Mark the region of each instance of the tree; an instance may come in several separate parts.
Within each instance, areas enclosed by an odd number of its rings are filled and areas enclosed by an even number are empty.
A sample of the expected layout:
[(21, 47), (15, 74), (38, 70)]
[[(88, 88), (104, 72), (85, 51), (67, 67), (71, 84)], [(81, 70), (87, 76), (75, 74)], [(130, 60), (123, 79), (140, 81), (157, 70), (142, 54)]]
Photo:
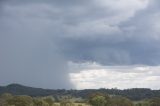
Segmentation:
[(13, 98), (12, 94), (8, 93), (5, 93), (1, 95), (0, 98), (6, 99), (10, 99)]
[(160, 106), (160, 98), (154, 98), (149, 101), (150, 106)]
[(5, 93), (1, 95), (0, 98), (0, 106), (8, 106), (7, 100), (8, 102), (8, 100), (13, 98), (12, 94), (8, 93)]
[(118, 96), (114, 97), (112, 97), (111, 100), (111, 106), (133, 106), (133, 103), (128, 99), (124, 97)]
[(49, 104), (42, 99), (40, 98), (34, 98), (33, 100), (34, 106), (49, 106)]
[(109, 100), (109, 96), (104, 95), (100, 93), (94, 93), (96, 94), (92, 94), (89, 99), (89, 103), (94, 106), (105, 106)]
[(15, 96), (12, 98), (7, 100), (8, 105), (19, 106), (33, 106), (32, 98), (29, 96)]
[(47, 98), (42, 99), (50, 105), (48, 106), (52, 106), (54, 102), (54, 101), (53, 97), (45, 97)]

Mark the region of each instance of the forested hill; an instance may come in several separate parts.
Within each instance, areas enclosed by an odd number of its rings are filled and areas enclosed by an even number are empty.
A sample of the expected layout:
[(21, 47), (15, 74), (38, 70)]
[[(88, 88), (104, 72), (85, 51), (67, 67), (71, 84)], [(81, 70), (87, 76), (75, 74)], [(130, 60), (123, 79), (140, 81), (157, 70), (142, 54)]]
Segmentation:
[(160, 90), (154, 90), (143, 88), (136, 88), (123, 90), (115, 89), (94, 89), (78, 90), (72, 90), (56, 89), (58, 90), (47, 89), (37, 88), (29, 87), (17, 84), (11, 84), (7, 86), (0, 86), (0, 94), (7, 93), (11, 93), (15, 95), (22, 95), (39, 96), (44, 96), (53, 95), (54, 97), (59, 96), (70, 95), (74, 97), (78, 97), (87, 98), (88, 96), (89, 95), (96, 92), (100, 92), (105, 94), (114, 95), (120, 95), (128, 98), (132, 100), (140, 100), (155, 97), (160, 97)]

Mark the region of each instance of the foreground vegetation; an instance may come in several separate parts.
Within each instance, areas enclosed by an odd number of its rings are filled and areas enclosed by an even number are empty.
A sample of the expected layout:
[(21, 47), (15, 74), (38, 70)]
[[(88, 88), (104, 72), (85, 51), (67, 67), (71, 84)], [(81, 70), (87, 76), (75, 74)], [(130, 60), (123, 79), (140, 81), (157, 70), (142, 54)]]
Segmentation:
[(99, 93), (94, 93), (89, 95), (87, 99), (80, 99), (74, 98), (68, 95), (69, 96), (65, 96), (59, 97), (56, 101), (52, 96), (38, 97), (33, 97), (25, 95), (13, 95), (9, 93), (5, 93), (1, 95), (0, 96), (0, 106), (160, 106), (160, 98), (154, 98), (141, 101), (132, 101), (127, 98), (119, 96), (109, 95), (107, 95)]

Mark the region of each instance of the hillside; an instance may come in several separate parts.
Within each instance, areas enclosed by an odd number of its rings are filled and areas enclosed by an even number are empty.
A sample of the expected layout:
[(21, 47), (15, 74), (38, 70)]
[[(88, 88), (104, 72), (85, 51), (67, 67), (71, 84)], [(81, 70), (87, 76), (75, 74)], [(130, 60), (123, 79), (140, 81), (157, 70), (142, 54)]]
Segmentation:
[(115, 89), (93, 89), (77, 90), (72, 90), (56, 89), (58, 90), (46, 89), (38, 88), (28, 87), (23, 85), (17, 84), (11, 84), (7, 86), (0, 86), (0, 94), (6, 93), (11, 93), (15, 95), (22, 95), (39, 96), (44, 96), (51, 95), (55, 97), (57, 96), (70, 95), (75, 97), (79, 97), (86, 98), (92, 93), (96, 92), (100, 92), (105, 94), (116, 95), (120, 95), (128, 98), (132, 100), (139, 100), (146, 99), (154, 97), (160, 97), (160, 90), (154, 90), (143, 88), (136, 88), (123, 90)]

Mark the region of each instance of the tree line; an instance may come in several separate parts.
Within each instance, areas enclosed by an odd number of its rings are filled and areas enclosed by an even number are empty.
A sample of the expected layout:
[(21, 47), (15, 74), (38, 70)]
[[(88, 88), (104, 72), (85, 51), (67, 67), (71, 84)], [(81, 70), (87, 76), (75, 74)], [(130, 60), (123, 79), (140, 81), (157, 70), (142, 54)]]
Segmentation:
[(115, 95), (119, 95), (130, 99), (135, 101), (139, 100), (148, 99), (155, 97), (160, 97), (160, 90), (153, 90), (145, 88), (137, 88), (121, 90), (114, 88), (116, 89), (93, 89), (77, 90), (72, 90), (59, 89), (55, 90), (51, 89), (47, 89), (37, 88), (29, 87), (17, 84), (11, 84), (7, 86), (0, 86), (0, 94), (2, 94), (6, 92), (11, 93), (15, 95), (28, 95), (33, 97), (40, 96), (46, 96), (51, 95), (55, 98), (57, 98), (59, 96), (70, 95), (77, 98), (80, 97), (84, 99), (86, 99), (90, 93), (99, 92), (104, 94)]

